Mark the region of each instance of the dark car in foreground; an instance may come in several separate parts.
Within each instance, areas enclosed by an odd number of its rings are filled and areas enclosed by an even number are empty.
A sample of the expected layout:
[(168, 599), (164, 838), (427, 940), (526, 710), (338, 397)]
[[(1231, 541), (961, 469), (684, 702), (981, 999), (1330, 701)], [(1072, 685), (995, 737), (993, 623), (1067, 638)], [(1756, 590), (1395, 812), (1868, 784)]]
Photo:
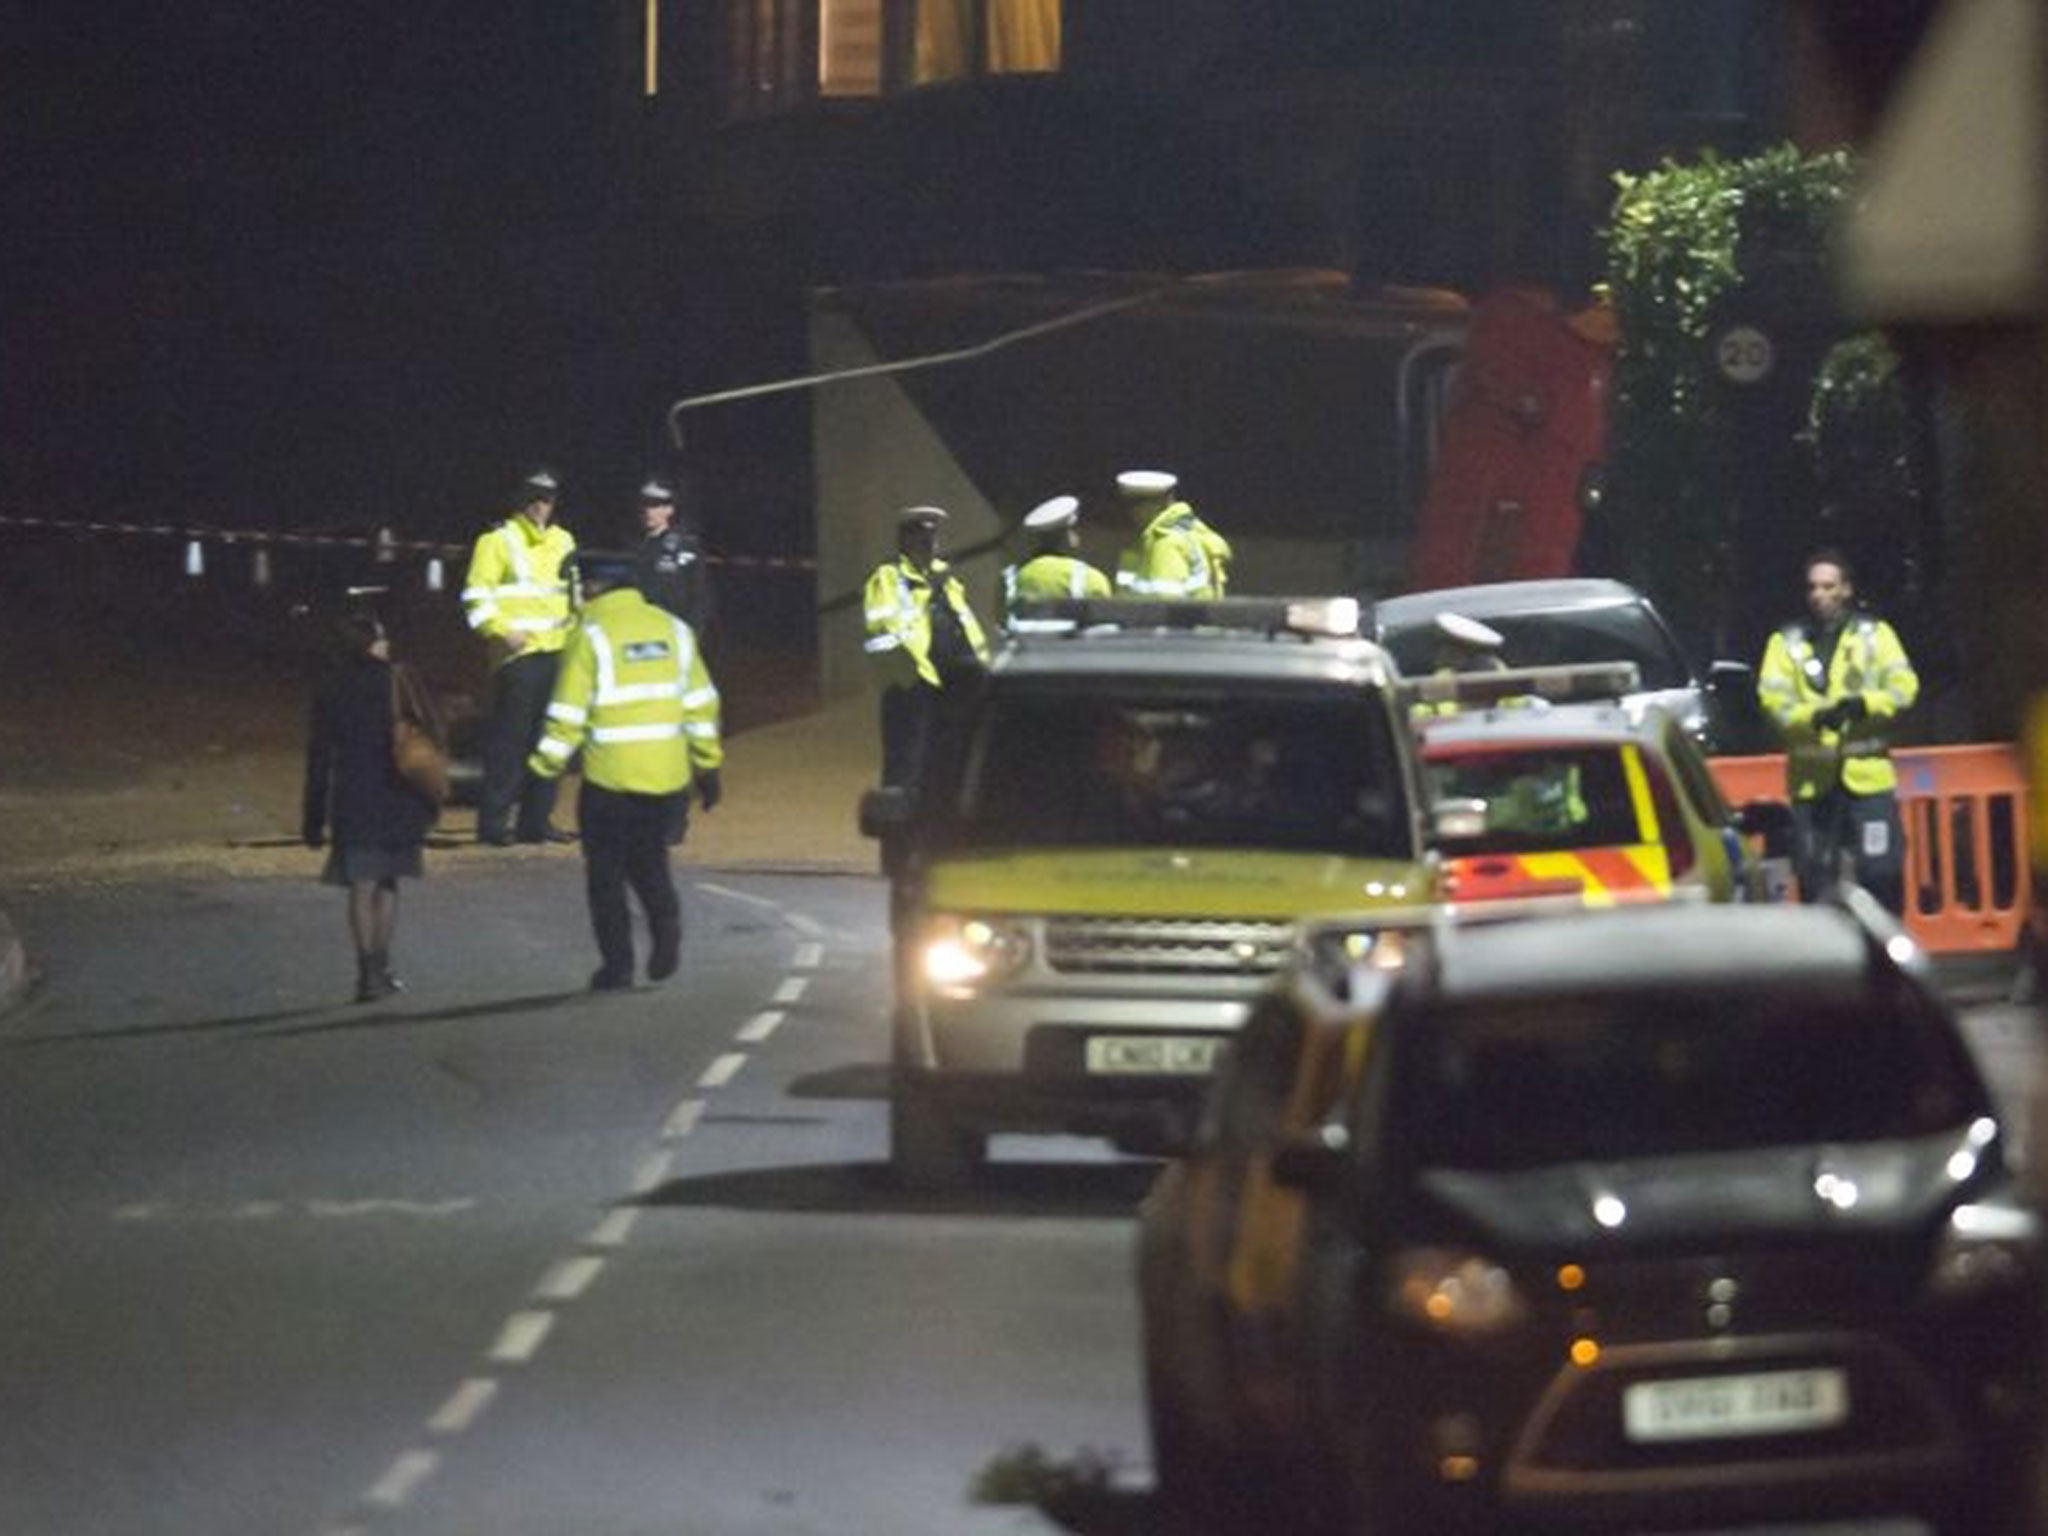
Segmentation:
[(1828, 907), (1657, 905), (1484, 923), (1433, 915), (1393, 944), (1388, 926), (1316, 938), (1326, 959), (1262, 1000), (1222, 1068), (1194, 1142), (1149, 1193), (1140, 1222), (1139, 1275), (1148, 1402), (1162, 1497), (1198, 1524), (1236, 1513), (1246, 1528), (1408, 1533), (1688, 1527), (1872, 1513), (1919, 1515), (1947, 1534), (2038, 1530), (2030, 1492), (2039, 1429), (2040, 1287), (2036, 1215), (2016, 1192), (1997, 1113), (1956, 1027), (1907, 941), (1859, 891)]

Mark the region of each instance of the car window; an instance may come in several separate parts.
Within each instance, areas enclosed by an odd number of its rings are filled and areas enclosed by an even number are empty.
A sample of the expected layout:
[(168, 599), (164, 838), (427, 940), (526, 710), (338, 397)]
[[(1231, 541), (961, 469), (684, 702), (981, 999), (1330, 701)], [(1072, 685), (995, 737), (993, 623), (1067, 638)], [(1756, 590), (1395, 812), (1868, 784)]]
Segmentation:
[(1987, 1113), (1980, 1083), (1943, 1018), (1909, 991), (1895, 1001), (1734, 990), (1715, 995), (1648, 991), (1612, 996), (1504, 999), (1437, 1007), (1405, 1033), (1394, 1085), (1404, 1137), (1422, 1167), (1507, 1171), (1561, 1163), (1825, 1142), (1850, 1143), (1927, 1135)]
[[(1487, 615), (1483, 621), (1503, 636), (1502, 660), (1510, 667), (1584, 664), (1633, 660), (1645, 689), (1683, 688), (1692, 684), (1688, 669), (1671, 636), (1649, 608), (1640, 603), (1620, 603), (1609, 606), (1539, 613)], [(1439, 642), (1432, 615), (1415, 623), (1389, 627), (1381, 637), (1403, 675), (1425, 675), (1436, 667)]]
[(1116, 846), (1237, 847), (1326, 851), (1395, 858), (1414, 856), (1404, 768), (1390, 714), (1376, 698), (1324, 690), (1267, 690), (1255, 696), (1125, 691), (1098, 687), (1092, 691), (1017, 689), (991, 692), (970, 735), (955, 791), (943, 811), (945, 841), (983, 846)]
[(1429, 761), (1424, 772), (1432, 800), (1473, 799), (1486, 802), (1485, 831), (1476, 837), (1441, 840), (1444, 853), (1454, 856), (1634, 844), (1654, 838), (1654, 829), (1642, 829), (1618, 748), (1613, 746), (1531, 747), (1470, 752)]

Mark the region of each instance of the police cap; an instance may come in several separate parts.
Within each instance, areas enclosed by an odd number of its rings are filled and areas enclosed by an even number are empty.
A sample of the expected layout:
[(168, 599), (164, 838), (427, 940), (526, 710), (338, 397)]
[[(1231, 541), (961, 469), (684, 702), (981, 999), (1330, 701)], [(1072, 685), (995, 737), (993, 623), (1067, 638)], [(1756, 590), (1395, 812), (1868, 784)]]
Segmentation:
[(665, 482), (658, 478), (650, 478), (640, 487), (639, 496), (641, 504), (650, 506), (659, 505), (673, 505), (675, 498), (673, 489)]
[(1038, 533), (1057, 531), (1073, 527), (1078, 519), (1079, 499), (1071, 495), (1061, 495), (1043, 502), (1028, 512), (1023, 521), (1023, 526), (1027, 531)]
[(930, 505), (918, 505), (902, 509), (897, 515), (898, 528), (925, 527), (935, 530), (947, 521), (948, 515), (944, 509)]
[(560, 488), (559, 480), (551, 470), (539, 467), (526, 475), (521, 483), (521, 490), (528, 500), (545, 500), (552, 501), (558, 499)]
[(1131, 470), (1119, 474), (1116, 478), (1117, 489), (1130, 498), (1148, 498), (1168, 495), (1177, 487), (1178, 477), (1173, 473), (1155, 470)]

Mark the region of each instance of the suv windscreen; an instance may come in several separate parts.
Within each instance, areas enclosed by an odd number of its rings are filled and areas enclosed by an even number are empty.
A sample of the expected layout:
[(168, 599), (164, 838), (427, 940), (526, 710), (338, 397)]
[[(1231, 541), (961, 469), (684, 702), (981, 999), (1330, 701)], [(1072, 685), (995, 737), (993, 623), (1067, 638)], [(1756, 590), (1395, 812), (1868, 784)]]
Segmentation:
[(1989, 1111), (1955, 1034), (1914, 998), (1776, 995), (1732, 989), (1719, 994), (1639, 992), (1609, 996), (1502, 999), (1435, 1007), (1408, 1032), (1395, 1081), (1399, 1137), (1421, 1167), (1503, 1171), (1567, 1163), (1832, 1142), (1852, 1143), (1918, 1137), (1961, 1125)]
[(951, 845), (1017, 847), (1071, 846), (1257, 848), (1409, 859), (1416, 855), (1401, 760), (1388, 710), (1354, 692), (1281, 688), (1246, 694), (1097, 687), (1090, 690), (997, 688), (988, 693), (958, 761), (956, 788), (940, 792), (941, 838)]
[[(1538, 613), (1486, 615), (1482, 622), (1503, 636), (1502, 660), (1508, 667), (1524, 667), (1634, 661), (1645, 691), (1690, 687), (1692, 679), (1671, 637), (1650, 610), (1639, 603), (1620, 603), (1609, 606)], [(1404, 676), (1426, 676), (1437, 667), (1440, 643), (1431, 618), (1407, 627), (1390, 627), (1381, 639)]]

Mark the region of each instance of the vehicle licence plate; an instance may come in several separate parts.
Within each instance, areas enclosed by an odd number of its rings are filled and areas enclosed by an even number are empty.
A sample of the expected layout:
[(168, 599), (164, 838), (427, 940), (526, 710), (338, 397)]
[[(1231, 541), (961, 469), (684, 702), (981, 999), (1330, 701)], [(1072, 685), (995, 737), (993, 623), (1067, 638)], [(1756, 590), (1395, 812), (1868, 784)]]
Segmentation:
[(1175, 1075), (1203, 1075), (1213, 1072), (1217, 1054), (1224, 1041), (1217, 1036), (1094, 1036), (1086, 1041), (1086, 1069), (1090, 1074)]
[(1846, 1373), (1836, 1369), (1805, 1369), (1639, 1383), (1626, 1388), (1623, 1397), (1624, 1429), (1633, 1442), (1662, 1442), (1819, 1431), (1842, 1425), (1849, 1415)]

